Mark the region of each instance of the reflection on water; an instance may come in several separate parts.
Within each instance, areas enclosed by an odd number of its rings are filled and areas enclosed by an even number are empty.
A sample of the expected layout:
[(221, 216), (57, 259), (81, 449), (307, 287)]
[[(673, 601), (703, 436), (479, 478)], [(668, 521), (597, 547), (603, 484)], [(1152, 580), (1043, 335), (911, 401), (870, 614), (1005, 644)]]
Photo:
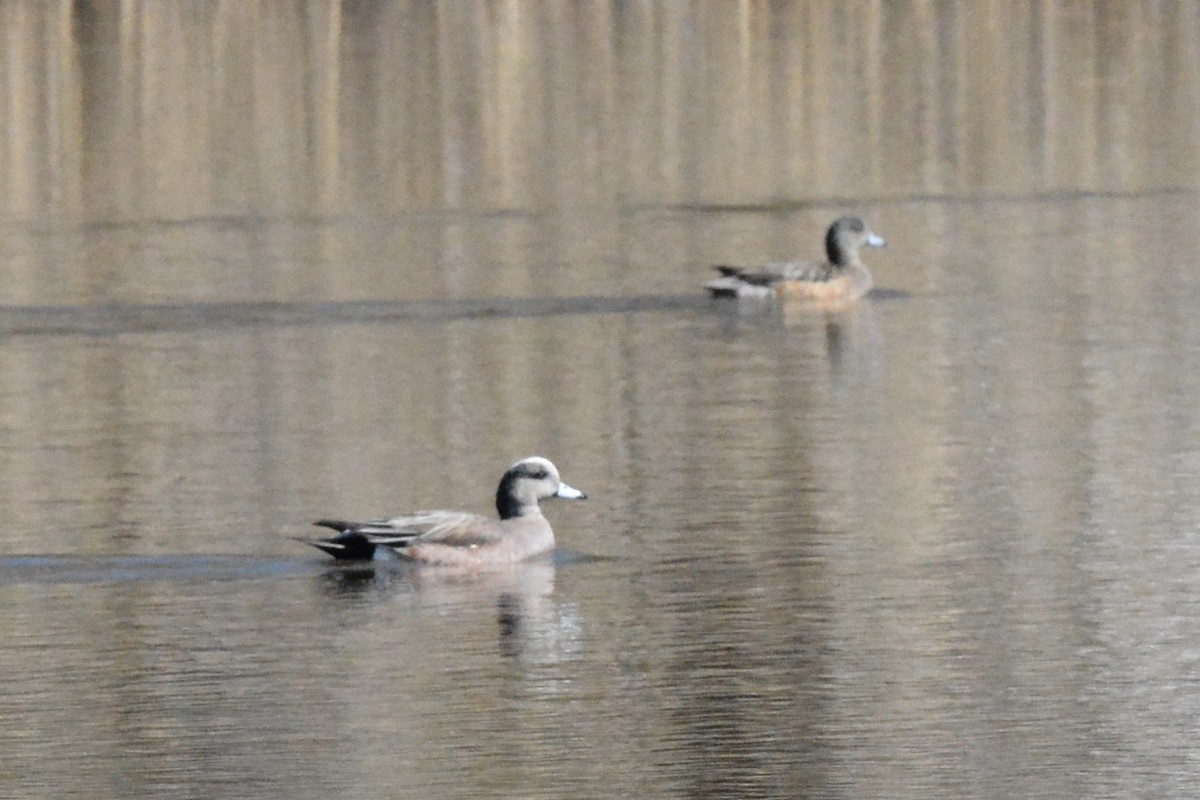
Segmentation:
[[(1200, 786), (1194, 748), (1200, 438), (1198, 167), (1200, 7), (1188, 3), (824, 2), (729, 3), (217, 2), (204, 4), (11, 2), (0, 5), (0, 188), (0, 371), (0, 495), (7, 518), (0, 557), (1, 795), (62, 797), (605, 796), (670, 797), (1195, 797)], [(364, 517), (423, 507), (490, 512), (496, 471), (534, 452), (551, 457), (589, 489), (590, 503), (565, 515), (549, 502), (560, 558), (471, 577), (389, 565), (331, 565), (291, 540), (321, 515)], [(870, 301), (843, 311), (713, 302), (700, 289), (712, 263), (754, 264), (815, 253), (831, 219), (853, 211), (889, 238)]]
[(103, 336), (125, 333), (154, 333), (172, 331), (224, 332), (234, 328), (416, 322), (442, 322), (458, 320), (516, 318), (584, 314), (650, 313), (705, 308), (711, 304), (700, 294), (679, 295), (607, 296), (548, 298), (467, 298), (452, 300), (416, 301), (274, 302), (163, 304), (108, 304), (100, 306), (70, 306), (48, 307), (12, 306), (0, 309), (0, 333), (14, 336), (55, 335)]
[(0, 558), (0, 584), (74, 584), (161, 581), (214, 581), (244, 579), (265, 579), (281, 577), (309, 570), (305, 565), (277, 560), (239, 556), (159, 556), (89, 557), (20, 555)]

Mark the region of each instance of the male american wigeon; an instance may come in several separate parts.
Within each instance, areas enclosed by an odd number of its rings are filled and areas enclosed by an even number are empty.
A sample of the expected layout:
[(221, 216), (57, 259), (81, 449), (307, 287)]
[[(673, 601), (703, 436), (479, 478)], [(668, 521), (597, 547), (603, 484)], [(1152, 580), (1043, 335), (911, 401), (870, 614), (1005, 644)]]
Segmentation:
[(861, 261), (858, 252), (862, 246), (885, 247), (887, 241), (874, 233), (857, 217), (843, 216), (834, 221), (826, 233), (825, 242), (827, 261), (823, 263), (805, 262), (771, 263), (756, 270), (720, 265), (713, 267), (722, 274), (703, 286), (715, 297), (758, 298), (774, 297), (799, 298), (831, 305), (843, 304), (859, 299), (873, 287), (872, 274)]
[(539, 501), (549, 498), (586, 499), (584, 493), (562, 482), (555, 466), (543, 457), (530, 457), (513, 464), (502, 477), (496, 495), (497, 519), (456, 511), (422, 511), (387, 519), (359, 522), (324, 519), (313, 524), (338, 531), (338, 535), (326, 539), (302, 540), (338, 559), (373, 559), (384, 555), (423, 563), (465, 567), (519, 562), (552, 550), (556, 544), (552, 528), (541, 512)]

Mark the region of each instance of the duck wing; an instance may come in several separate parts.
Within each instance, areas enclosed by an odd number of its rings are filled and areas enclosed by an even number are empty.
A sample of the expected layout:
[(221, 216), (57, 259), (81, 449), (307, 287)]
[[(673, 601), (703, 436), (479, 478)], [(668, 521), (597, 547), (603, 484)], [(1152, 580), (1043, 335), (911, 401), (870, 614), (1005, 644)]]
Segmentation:
[(754, 269), (725, 265), (713, 266), (722, 276), (705, 284), (704, 288), (716, 297), (728, 296), (743, 297), (765, 297), (773, 295), (775, 289), (779, 284), (790, 281), (817, 282), (827, 281), (834, 276), (834, 268), (829, 264), (802, 261), (770, 263)]
[(358, 537), (374, 546), (384, 546), (392, 548), (403, 548), (415, 542), (433, 542), (453, 546), (467, 547), (489, 543), (500, 537), (500, 531), (495, 520), (479, 515), (463, 512), (437, 510), (417, 512), (385, 519), (355, 522), (327, 519), (316, 521), (315, 525), (333, 529), (341, 534), (340, 538), (348, 536)]

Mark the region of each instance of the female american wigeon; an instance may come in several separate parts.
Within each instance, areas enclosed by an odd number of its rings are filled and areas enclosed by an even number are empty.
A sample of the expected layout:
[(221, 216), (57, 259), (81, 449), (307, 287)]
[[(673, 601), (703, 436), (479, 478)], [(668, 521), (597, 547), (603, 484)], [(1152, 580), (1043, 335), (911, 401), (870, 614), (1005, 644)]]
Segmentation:
[(774, 297), (797, 298), (833, 305), (851, 302), (864, 296), (874, 286), (871, 273), (859, 258), (858, 252), (861, 246), (886, 247), (886, 241), (874, 233), (857, 217), (844, 216), (837, 219), (828, 229), (825, 239), (826, 263), (792, 262), (768, 264), (756, 270), (720, 265), (715, 267), (722, 276), (705, 284), (705, 288), (715, 297), (758, 298)]
[(464, 567), (518, 562), (552, 550), (555, 544), (553, 532), (538, 503), (547, 498), (586, 499), (584, 493), (562, 482), (555, 466), (546, 458), (530, 457), (517, 462), (506, 471), (497, 489), (496, 502), (499, 519), (456, 511), (423, 511), (381, 520), (358, 522), (324, 519), (313, 524), (338, 531), (338, 536), (314, 540), (301, 540), (339, 559), (370, 560), (381, 556), (397, 557), (415, 562)]

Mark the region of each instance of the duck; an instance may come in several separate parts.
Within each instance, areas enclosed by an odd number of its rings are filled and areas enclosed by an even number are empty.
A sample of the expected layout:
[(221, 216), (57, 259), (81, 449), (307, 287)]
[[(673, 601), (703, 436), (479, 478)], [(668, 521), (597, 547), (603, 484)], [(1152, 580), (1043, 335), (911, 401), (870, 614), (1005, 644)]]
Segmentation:
[(541, 511), (540, 501), (554, 497), (566, 499), (587, 499), (585, 493), (563, 482), (555, 465), (544, 457), (535, 456), (518, 460), (503, 474), (496, 492), (498, 519), (466, 512), (444, 510), (422, 511), (377, 520), (355, 521), (319, 519), (313, 525), (337, 531), (336, 535), (325, 538), (298, 539), (339, 560), (376, 560), (397, 558), (415, 563), (459, 567), (473, 567), (521, 562), (553, 550), (556, 544), (553, 530)]
[(713, 266), (722, 275), (704, 284), (704, 288), (714, 297), (751, 298), (793, 298), (814, 301), (820, 304), (835, 305), (853, 302), (868, 293), (873, 285), (873, 276), (859, 257), (859, 249), (864, 246), (879, 248), (886, 247), (886, 240), (869, 229), (861, 219), (855, 216), (842, 216), (830, 224), (825, 237), (826, 261), (822, 263), (810, 262), (785, 262), (768, 264), (757, 269), (723, 265)]

